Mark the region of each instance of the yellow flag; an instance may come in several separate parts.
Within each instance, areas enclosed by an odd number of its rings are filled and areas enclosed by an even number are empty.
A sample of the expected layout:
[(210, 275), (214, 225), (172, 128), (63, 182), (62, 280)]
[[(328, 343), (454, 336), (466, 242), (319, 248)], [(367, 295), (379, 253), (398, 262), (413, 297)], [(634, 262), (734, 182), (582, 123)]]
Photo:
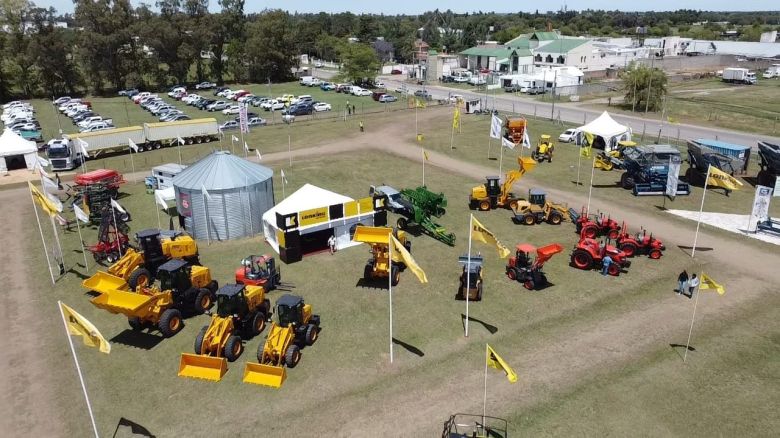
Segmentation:
[(81, 315), (60, 301), (60, 306), (63, 313), (68, 330), (70, 335), (83, 336), (84, 344), (93, 347), (98, 347), (101, 352), (108, 354), (111, 349), (110, 343), (104, 338), (93, 324)]
[(591, 147), (589, 146), (582, 146), (584, 147), (580, 147), (580, 156), (584, 158), (589, 158), (591, 155)]
[(452, 128), (454, 129), (458, 129), (459, 125), (460, 114), (460, 110), (459, 107), (456, 107), (453, 116)]
[(585, 138), (585, 142), (580, 148), (580, 156), (584, 158), (589, 158), (591, 155), (591, 151), (594, 140), (594, 135), (588, 132), (583, 132)]
[(425, 160), (428, 161), (429, 159), (429, 155), (428, 157), (427, 150), (426, 152), (423, 148), (423, 155)]
[(425, 103), (421, 100), (420, 99), (416, 99), (416, 107), (419, 108), (424, 108), (426, 107)]
[(706, 274), (702, 273), (699, 288), (699, 290), (712, 290), (716, 291), (720, 295), (725, 295), (725, 288), (721, 285), (717, 283)]
[(488, 343), (487, 348), (487, 358), (486, 356), (487, 365), (491, 367), (499, 370), (503, 370), (506, 374), (507, 378), (511, 383), (515, 383), (517, 380), (517, 376), (513, 369), (491, 348)]
[(396, 237), (391, 234), (391, 242), (393, 245), (393, 251), (397, 252), (401, 257), (408, 268), (417, 276), (418, 280), (422, 283), (428, 283), (427, 277), (425, 273), (406, 249), (396, 238)]
[(719, 187), (729, 190), (738, 190), (743, 184), (742, 182), (730, 175), (716, 168), (711, 166), (709, 178), (707, 182), (707, 185)]
[(675, 119), (670, 116), (668, 116), (667, 119), (669, 123), (675, 124), (677, 123), (676, 119)]
[(28, 182), (29, 188), (33, 196), (33, 197), (49, 216), (53, 217), (57, 215), (58, 211), (58, 208), (42, 193), (30, 182)]
[(510, 250), (499, 241), (494, 234), (485, 228), (477, 219), (472, 217), (472, 225), (471, 234), (472, 238), (479, 240), (485, 243), (495, 245), (499, 252), (500, 258), (506, 258), (510, 254)]
[(417, 134), (416, 138), (417, 140), (417, 142), (422, 143), (423, 139), (423, 134)]

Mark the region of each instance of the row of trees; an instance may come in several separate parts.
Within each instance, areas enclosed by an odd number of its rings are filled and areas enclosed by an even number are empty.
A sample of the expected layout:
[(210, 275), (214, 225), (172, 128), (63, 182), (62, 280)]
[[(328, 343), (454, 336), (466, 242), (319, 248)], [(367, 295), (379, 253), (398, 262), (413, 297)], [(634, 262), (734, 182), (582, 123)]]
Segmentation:
[[(55, 10), (40, 8), (25, 0), (0, 0), (0, 55), (0, 100), (5, 100), (12, 94), (48, 96), (85, 90), (97, 93), (118, 88), (160, 86), (191, 81), (213, 80), (221, 84), (224, 80), (261, 82), (287, 80), (298, 59), (295, 55), (306, 53), (322, 59), (342, 62), (344, 77), (355, 79), (369, 76), (381, 65), (368, 44), (381, 37), (393, 46), (395, 59), (401, 62), (413, 62), (414, 41), (420, 37), (434, 49), (457, 52), (489, 39), (503, 42), (522, 34), (551, 26), (568, 35), (633, 35), (638, 27), (647, 27), (649, 35), (665, 35), (678, 31), (685, 35), (715, 38), (722, 26), (714, 22), (727, 21), (745, 26), (744, 37), (754, 39), (763, 30), (780, 25), (780, 12), (737, 12), (729, 13), (682, 10), (674, 12), (564, 11), (549, 14), (531, 13), (504, 14), (488, 13), (461, 14), (437, 10), (413, 16), (357, 15), (350, 13), (290, 14), (280, 10), (265, 10), (259, 13), (245, 14), (245, 0), (217, 0), (220, 12), (208, 12), (209, 0), (157, 0), (154, 12), (146, 3), (134, 8), (128, 0), (75, 0), (73, 15), (58, 16)], [(53, 26), (58, 19), (68, 22), (68, 29)], [(347, 37), (357, 38), (359, 43), (347, 43)], [(712, 22), (703, 26), (690, 25), (702, 21)]]

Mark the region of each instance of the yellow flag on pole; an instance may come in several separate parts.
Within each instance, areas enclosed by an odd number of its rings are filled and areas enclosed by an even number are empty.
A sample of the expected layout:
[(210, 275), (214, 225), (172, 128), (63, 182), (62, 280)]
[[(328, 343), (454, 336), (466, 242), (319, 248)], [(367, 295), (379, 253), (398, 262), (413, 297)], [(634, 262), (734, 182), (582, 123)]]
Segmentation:
[(510, 254), (510, 250), (499, 241), (493, 233), (485, 228), (477, 219), (472, 217), (471, 237), (485, 243), (495, 245), (499, 252), (500, 258), (506, 258)]
[(428, 157), (427, 150), (426, 152), (423, 148), (423, 155), (425, 160), (428, 161), (429, 159), (429, 155)]
[(702, 273), (699, 288), (699, 290), (712, 290), (716, 291), (720, 295), (725, 295), (725, 288), (721, 285), (716, 282), (706, 274)]
[(416, 107), (419, 108), (425, 108), (426, 106), (424, 102), (420, 99), (416, 99)]
[(453, 116), (452, 128), (454, 129), (458, 129), (459, 125), (460, 115), (460, 111), (459, 107), (456, 106)]
[(585, 158), (589, 158), (591, 155), (591, 151), (594, 140), (594, 135), (588, 132), (583, 132), (585, 139), (585, 143), (580, 148), (580, 153), (581, 157)]
[(84, 344), (91, 347), (98, 347), (100, 351), (107, 354), (110, 353), (111, 348), (110, 344), (102, 335), (92, 323), (64, 303), (60, 302), (60, 306), (63, 313), (69, 334), (83, 337)]
[(515, 383), (517, 380), (517, 376), (513, 369), (491, 348), (488, 343), (487, 348), (487, 355), (486, 360), (488, 366), (499, 370), (503, 370), (506, 374), (507, 378), (511, 383)]
[(29, 188), (34, 198), (47, 214), (52, 217), (56, 216), (59, 211), (56, 205), (42, 193), (30, 182), (28, 182)]
[(426, 274), (407, 250), (396, 238), (395, 236), (391, 234), (391, 242), (393, 245), (393, 251), (399, 254), (406, 265), (415, 275), (421, 283), (426, 283), (428, 282)]
[(738, 190), (743, 184), (742, 182), (725, 172), (711, 165), (709, 174), (709, 178), (706, 185), (720, 187), (729, 190)]

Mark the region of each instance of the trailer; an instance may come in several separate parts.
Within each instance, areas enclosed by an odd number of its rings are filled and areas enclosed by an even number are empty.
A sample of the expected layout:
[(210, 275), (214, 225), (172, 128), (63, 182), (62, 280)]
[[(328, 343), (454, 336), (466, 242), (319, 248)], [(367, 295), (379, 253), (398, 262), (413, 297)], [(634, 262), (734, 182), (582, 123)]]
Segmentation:
[[(669, 145), (647, 145), (624, 149), (623, 167), (625, 171), (621, 176), (619, 185), (628, 190), (632, 190), (633, 196), (665, 195), (670, 158), (674, 156), (680, 161), (680, 154), (677, 149)], [(688, 183), (678, 182), (677, 187), (677, 195), (690, 195), (690, 187)]]
[(736, 173), (746, 174), (749, 164), (751, 147), (707, 139), (688, 140), (688, 146), (689, 156), (693, 153), (697, 158), (702, 156), (713, 159), (713, 165), (717, 165), (719, 169), (732, 175)]
[(218, 140), (219, 130), (216, 118), (204, 118), (202, 119), (186, 120), (170, 122), (150, 123), (144, 123), (143, 128), (144, 134), (146, 138), (145, 150), (158, 149), (164, 146), (170, 146), (175, 144), (179, 138), (184, 140), (185, 144), (198, 144)]

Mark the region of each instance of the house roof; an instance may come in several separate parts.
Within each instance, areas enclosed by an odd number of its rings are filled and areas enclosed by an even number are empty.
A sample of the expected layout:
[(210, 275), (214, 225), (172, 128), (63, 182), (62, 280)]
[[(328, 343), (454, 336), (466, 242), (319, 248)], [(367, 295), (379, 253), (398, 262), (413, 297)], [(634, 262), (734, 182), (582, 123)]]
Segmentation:
[(531, 35), (530, 39), (534, 39), (540, 41), (546, 41), (555, 40), (559, 39), (559, 35), (555, 32), (535, 32)]
[(536, 49), (536, 52), (544, 53), (565, 54), (578, 47), (589, 42), (590, 40), (582, 38), (567, 38), (565, 39), (558, 39), (550, 42)]
[(530, 46), (530, 40), (528, 35), (523, 34), (513, 39), (508, 41), (504, 45), (509, 47), (516, 48), (523, 48), (528, 49)]
[(276, 223), (274, 217), (277, 212), (282, 215), (298, 212), (315, 208), (326, 207), (332, 205), (345, 203), (354, 200), (351, 198), (307, 183), (303, 186), (263, 214), (263, 218), (270, 223)]
[(505, 58), (511, 55), (514, 51), (511, 47), (499, 46), (497, 47), (473, 47), (460, 52), (461, 55), (474, 56), (482, 56), (493, 57), (501, 59)]
[(600, 116), (589, 123), (578, 128), (579, 130), (593, 134), (607, 139), (624, 133), (629, 131), (629, 128), (616, 122), (605, 110)]

